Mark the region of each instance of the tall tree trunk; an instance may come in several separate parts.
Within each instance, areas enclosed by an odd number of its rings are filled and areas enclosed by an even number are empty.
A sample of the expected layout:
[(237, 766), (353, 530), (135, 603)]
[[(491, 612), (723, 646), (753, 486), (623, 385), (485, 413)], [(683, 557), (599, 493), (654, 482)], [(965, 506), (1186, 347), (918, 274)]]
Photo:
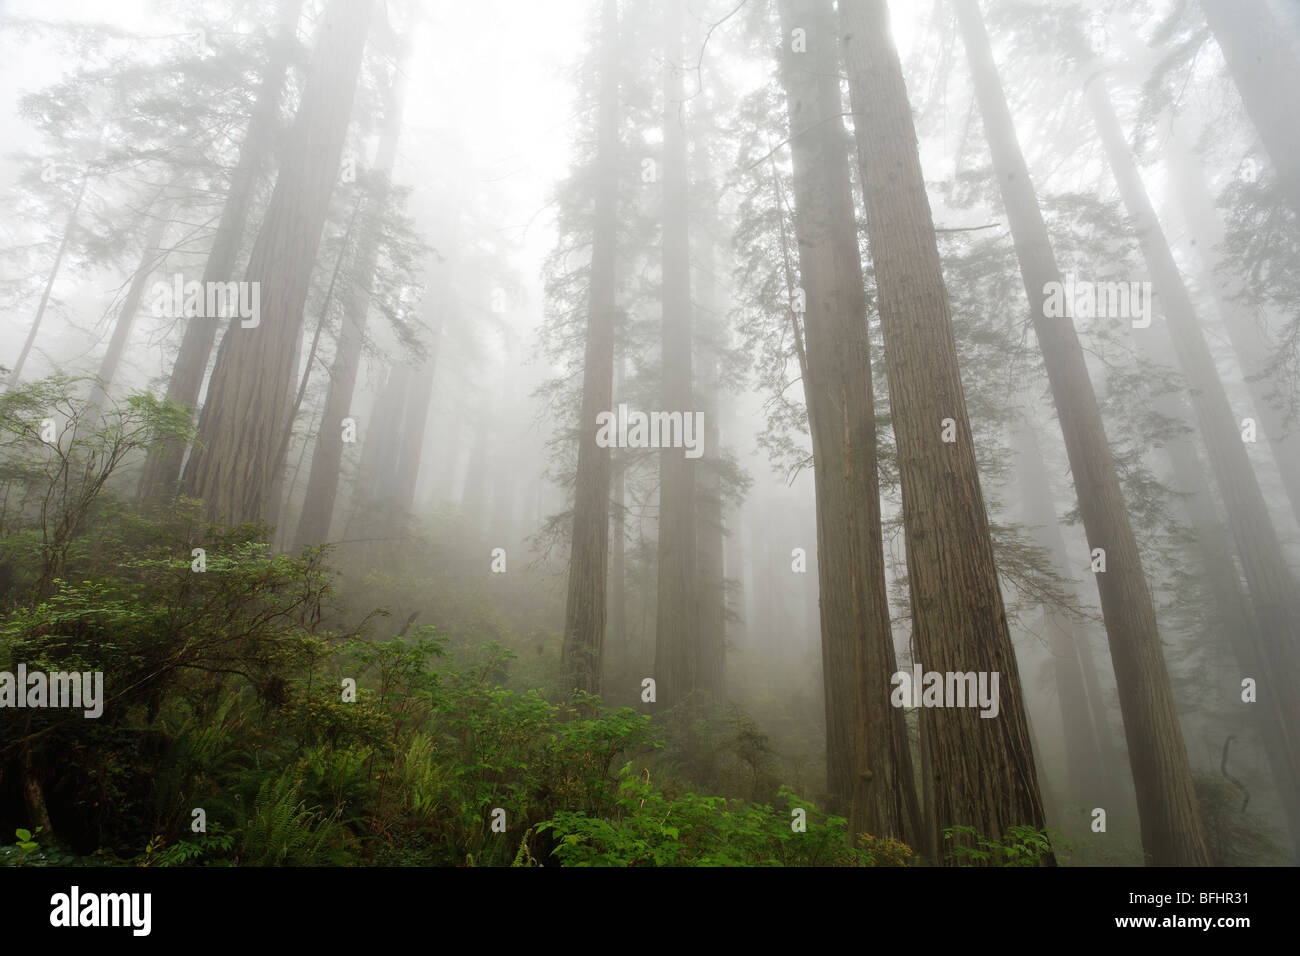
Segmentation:
[[(286, 514), (297, 490), (299, 478), (310, 442), (302, 441), (292, 471), (286, 470), (282, 496), (277, 505), (277, 514)], [(277, 551), (284, 551), (290, 539), (283, 525), (278, 525), (275, 546)], [(321, 425), (321, 417), (317, 412), (307, 427), (309, 433), (318, 432)]]
[[(297, 45), (296, 36), (303, 0), (281, 0), (279, 21), (265, 73), (231, 180), (202, 277), (205, 290), (210, 282), (229, 282), (233, 277), (237, 257), (259, 178), (275, 143), (282, 94)], [(186, 317), (180, 349), (168, 380), (166, 398), (192, 409), (196, 408), (220, 321), (217, 317)], [(180, 478), (185, 451), (184, 443), (171, 439), (160, 439), (149, 448), (139, 490), (142, 501), (160, 501), (173, 493)]]
[(1284, 39), (1279, 24), (1263, 0), (1201, 0), (1201, 6), (1250, 117), (1275, 169), (1283, 194), (1296, 213), (1300, 216), (1300, 125), (1296, 122), (1293, 92), (1300, 89), (1300, 62)]
[(1224, 505), (1230, 534), (1241, 562), (1262, 639), (1258, 648), (1259, 673), (1241, 675), (1256, 679), (1259, 701), (1275, 715), (1273, 722), (1290, 766), (1289, 780), (1300, 779), (1300, 595), (1246, 451), (1235, 418), (1187, 290), (1130, 153), (1100, 72), (1093, 72), (1086, 82), (1086, 95), (1112, 171), (1128, 213), (1134, 221), (1137, 234), (1168, 329), (1172, 349), (1188, 383), (1191, 403), (1208, 453), (1210, 469)]
[(746, 557), (749, 551), (741, 509), (734, 505), (724, 511), (724, 532), (725, 642), (733, 647), (744, 648), (751, 646), (749, 622), (746, 610)]
[(425, 437), (434, 390), (435, 375), (443, 330), (448, 310), (453, 307), (447, 291), (447, 279), (445, 273), (439, 285), (441, 292), (432, 303), (435, 311), (429, 357), (418, 367), (412, 369), (407, 381), (407, 390), (401, 426), (399, 452), (395, 468), (396, 482), (389, 509), (391, 524), (390, 533), (396, 535), (405, 527), (416, 508), (417, 489), (425, 443)]
[[(1084, 628), (1066, 612), (1044, 605), (1043, 616), (1060, 708), (1069, 782), (1067, 806), (1114, 806), (1108, 772), (1115, 768), (1103, 768), (1099, 744), (1096, 738), (1077, 644), (1088, 639)], [(1072, 578), (1069, 561), (1051, 493), (1051, 486), (1032, 422), (1024, 420), (1016, 435), (1017, 470), (1024, 521), (1036, 527), (1037, 544), (1048, 552), (1053, 570), (1068, 581)]]
[[(1220, 250), (1225, 238), (1225, 227), (1202, 167), (1193, 154), (1182, 117), (1171, 113), (1165, 126), (1162, 157), (1170, 178), (1170, 188), (1188, 232), (1188, 242), (1196, 249), (1202, 285), (1211, 292), (1243, 374), (1245, 384), (1267, 439), (1294, 517), (1300, 523), (1300, 431), (1288, 427), (1285, 411), (1272, 396), (1280, 384), (1275, 376), (1267, 374), (1271, 347), (1259, 330), (1250, 309), (1237, 302), (1242, 283), (1240, 277), (1229, 277)], [(1114, 36), (1131, 64), (1145, 64), (1153, 53), (1142, 44), (1128, 19), (1121, 18)]]
[(149, 278), (164, 256), (160, 247), (168, 224), (165, 207), (161, 204), (153, 210), (154, 215), (145, 237), (141, 260), (133, 276), (119, 311), (108, 346), (101, 360), (95, 385), (92, 389), (90, 403), (101, 408), (107, 403), (109, 394), (132, 330)]
[(199, 444), (187, 465), (183, 482), (187, 493), (204, 501), (208, 519), (237, 523), (263, 518), (280, 436), (298, 361), (296, 350), (306, 296), (332, 189), (337, 179), (372, 8), (372, 0), (332, 0), (321, 17), (313, 62), (273, 195), (252, 252), (244, 281), (260, 283), (260, 324), (244, 329), (236, 318), (221, 345), (199, 426)]
[[(362, 200), (359, 194), (355, 201), (342, 237), (300, 377), (284, 420), (272, 462), (272, 479), (265, 512), (265, 520), (276, 528), (275, 539), (277, 547), (286, 537), (287, 530), (280, 526), (282, 506), (287, 503), (285, 483), (289, 449), (294, 436), (294, 430), (316, 363), (317, 355), (333, 301), (338, 278), (351, 243)], [(303, 451), (311, 443), (308, 437), (312, 430), (309, 424), (302, 440)], [(299, 354), (304, 330), (301, 324), (295, 354)]]
[(1176, 126), (1169, 133), (1163, 153), (1181, 211), (1200, 259), (1202, 284), (1211, 291), (1243, 373), (1244, 381), (1276, 465), (1295, 520), (1300, 524), (1300, 429), (1288, 426), (1285, 412), (1273, 396), (1280, 384), (1274, 376), (1265, 374), (1270, 358), (1270, 345), (1261, 334), (1249, 309), (1235, 301), (1240, 285), (1224, 278), (1222, 257), (1217, 253), (1224, 239), (1224, 223), (1205, 179), (1203, 170), (1191, 154)]
[[(871, 257), (875, 270), (892, 416), (897, 445), (916, 662), (929, 672), (999, 674), (999, 716), (985, 719), (977, 707), (936, 708), (925, 715), (935, 791), (935, 825), (941, 829), (962, 824), (999, 839), (1014, 825), (1045, 826), (1016, 658), (1009, 635), (960, 374), (951, 316), (903, 73), (891, 39), (885, 0), (841, 0), (839, 12), (865, 200)], [(956, 440), (943, 442), (945, 428)]]
[[(610, 562), (609, 633), (611, 643), (618, 653), (624, 654), (628, 651), (626, 565), (626, 502), (627, 452), (621, 449), (615, 452), (612, 462), (614, 481), (612, 501), (612, 529), (611, 533), (612, 553)], [(621, 397), (624, 375), (624, 358), (620, 355), (614, 370), (614, 396)]]
[(697, 491), (697, 543), (700, 578), (698, 589), (700, 615), (696, 665), (699, 687), (720, 703), (725, 700), (726, 640), (725, 537), (723, 517), (721, 422), (722, 395), (721, 360), (727, 335), (723, 302), (724, 292), (719, 276), (721, 254), (716, 237), (723, 230), (717, 220), (720, 201), (714, 181), (710, 150), (715, 118), (701, 96), (694, 128), (693, 154), (696, 189), (692, 196), (695, 248), (698, 264), (699, 313), (694, 332), (700, 371), (699, 399), (704, 417), (703, 453)]
[(61, 269), (63, 259), (71, 239), (85, 194), (92, 168), (89, 163), (83, 172), (67, 221), (64, 227), (60, 242), (27, 337), (7, 380), (6, 387), (11, 387), (19, 382), (23, 369), (40, 329), (52, 292), (53, 286)]
[[(692, 316), (688, 206), (689, 198), (685, 135), (686, 107), (682, 78), (681, 43), (683, 0), (665, 0), (664, 68), (662, 262), (662, 409), (668, 413), (680, 412), (684, 418), (696, 409), (692, 377)], [(667, 708), (687, 698), (698, 686), (699, 607), (697, 587), (696, 500), (695, 462), (686, 458), (684, 448), (662, 448), (660, 466), (655, 674), (660, 704)]]
[(616, 297), (616, 269), (619, 118), (618, 81), (619, 57), (617, 0), (602, 0), (601, 57), (591, 265), (577, 471), (575, 480), (574, 519), (566, 604), (563, 661), (576, 689), (600, 694), (606, 610), (610, 485), (610, 451), (597, 445), (597, 414), (611, 411)]
[(296, 551), (328, 540), (339, 483), (343, 449), (343, 422), (351, 408), (365, 339), (381, 232), (391, 189), (391, 179), (400, 135), (406, 83), (405, 48), (398, 60), (388, 98), (374, 166), (376, 181), (363, 226), (351, 290), (342, 319), (319, 431), (313, 451), (306, 492), (295, 537)]
[(475, 423), (474, 440), (467, 466), (466, 478), (461, 503), (461, 511), (473, 535), (478, 536), (484, 532), (490, 462), (492, 456), (491, 437), (495, 433), (494, 402), (493, 388), (489, 387), (481, 392), (482, 397), (478, 401), (478, 415)]
[[(876, 437), (865, 289), (851, 187), (847, 140), (842, 120), (835, 21), (829, 0), (782, 0), (783, 69), (790, 119), (800, 285), (804, 294), (805, 394), (813, 446), (822, 655), (826, 712), (828, 783), (831, 796), (850, 812), (850, 834), (868, 833), (914, 841), (919, 831), (919, 816), (903, 711), (890, 705), (891, 678), (897, 669), (888, 609), (876, 455)], [(798, 49), (795, 30), (805, 30), (806, 51)]]
[(1106, 571), (1096, 576), (1116, 676), (1137, 797), (1144, 850), (1155, 865), (1203, 865), (1208, 861), (1190, 768), (1160, 642), (1154, 608), (1093, 388), (1072, 320), (1047, 316), (1046, 299), (1052, 283), (1061, 283), (1061, 275), (1018, 142), (976, 0), (957, 0), (956, 4), (986, 132), (1011, 229), (1035, 331), (1042, 352), (1070, 464), (1089, 548), (1105, 550)]
[[(725, 698), (725, 628), (726, 624), (724, 548), (719, 410), (720, 406), (720, 383), (718, 350), (712, 343), (701, 341), (699, 353), (701, 370), (699, 395), (704, 416), (703, 455), (699, 460), (703, 466), (697, 488), (697, 537), (699, 577), (698, 589), (700, 613), (696, 665), (698, 686), (720, 704)], [(717, 319), (717, 284), (714, 271), (716, 257), (711, 248), (702, 271), (700, 306), (705, 325), (717, 335), (722, 332)]]
[[(1188, 436), (1177, 436), (1165, 446), (1170, 461), (1169, 482), (1182, 497), (1188, 523), (1196, 535), (1194, 548), (1214, 611), (1213, 628), (1237, 663), (1240, 675), (1258, 675), (1264, 663), (1260, 649), (1268, 638), (1261, 633), (1255, 609), (1243, 587), (1223, 525), (1215, 508), (1201, 457)], [(1264, 746), (1275, 783), (1280, 794), (1300, 794), (1300, 781), (1284, 722), (1288, 715), (1276, 693), (1250, 710)], [(1284, 797), (1281, 801), (1291, 835), (1293, 857), (1300, 863), (1300, 803)], [(1191, 416), (1179, 401), (1171, 409), (1168, 395), (1156, 401), (1157, 411), (1191, 426)], [(1224, 683), (1234, 697), (1241, 691), (1233, 679)]]
[(396, 495), (395, 464), (399, 459), (409, 380), (415, 372), (407, 366), (399, 364), (389, 369), (387, 377), (376, 398), (365, 433), (348, 519), (345, 523), (344, 538), (351, 538), (359, 521), (364, 523), (369, 531), (378, 526), (381, 534), (387, 534), (391, 524), (384, 510)]

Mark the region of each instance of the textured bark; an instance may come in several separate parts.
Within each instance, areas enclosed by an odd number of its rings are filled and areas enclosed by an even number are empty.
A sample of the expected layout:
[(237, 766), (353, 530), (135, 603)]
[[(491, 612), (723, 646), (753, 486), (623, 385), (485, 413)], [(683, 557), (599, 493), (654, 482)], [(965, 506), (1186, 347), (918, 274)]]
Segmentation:
[(1294, 94), (1300, 87), (1300, 65), (1279, 24), (1264, 0), (1201, 0), (1201, 6), (1250, 117), (1274, 167), (1287, 201), (1300, 216), (1300, 124), (1296, 123)]
[(1047, 283), (1060, 283), (1061, 276), (1013, 125), (976, 0), (958, 0), (956, 4), (986, 132), (1010, 225), (1035, 331), (1043, 357), (1063, 435), (1089, 548), (1105, 550), (1107, 571), (1096, 576), (1116, 677), (1137, 798), (1144, 849), (1155, 865), (1203, 865), (1208, 861), (1190, 769), (1160, 641), (1154, 608), (1091, 381), (1072, 320), (1046, 316)]
[(297, 346), (310, 277), (339, 167), (372, 9), (372, 0), (333, 0), (322, 14), (313, 61), (273, 194), (250, 258), (244, 281), (260, 283), (260, 325), (243, 329), (236, 317), (220, 347), (199, 426), (199, 444), (186, 467), (183, 483), (186, 493), (204, 501), (208, 519), (233, 523), (263, 519), (278, 446), (298, 362)]
[[(837, 30), (829, 0), (782, 0), (783, 70), (790, 118), (794, 181), (794, 214), (800, 276), (806, 307), (803, 326), (806, 367), (804, 385), (814, 456), (819, 592), (827, 735), (828, 788), (839, 810), (848, 810), (851, 832), (914, 840), (919, 831), (919, 815), (903, 710), (890, 706), (891, 677), (897, 670), (888, 610), (876, 456), (876, 438), (865, 290), (850, 181), (849, 142), (844, 129), (838, 77)], [(792, 50), (794, 29), (806, 30), (806, 53)]]
[(1256, 678), (1260, 703), (1276, 708), (1273, 731), (1294, 775), (1300, 771), (1300, 596), (1242, 440), (1234, 415), (1187, 290), (1128, 148), (1101, 74), (1093, 73), (1086, 82), (1087, 97), (1111, 168), (1128, 213), (1132, 217), (1169, 334), (1172, 350), (1186, 378), (1191, 404), (1206, 447), (1213, 479), (1225, 508), (1229, 532), (1242, 566), (1261, 638), (1257, 651), (1258, 673), (1245, 675)]
[[(294, 429), (312, 376), (315, 370), (318, 351), (334, 296), (338, 278), (352, 243), (353, 233), (362, 204), (360, 194), (355, 201), (340, 243), (331, 275), (298, 383), (280, 430), (280, 436), (272, 464), (272, 480), (265, 511), (266, 522), (276, 527), (275, 539), (277, 546), (286, 536), (286, 529), (279, 526), (282, 509), (293, 490), (291, 486), (286, 490), (287, 466), (289, 449), (294, 437)], [(295, 353), (300, 353), (304, 329), (300, 326), (299, 341), (295, 347)], [(303, 452), (310, 442), (304, 435), (302, 443)], [(309, 424), (305, 430), (310, 435), (313, 428)], [(319, 416), (315, 424), (315, 430), (319, 430)]]
[[(662, 263), (662, 373), (661, 406), (664, 411), (692, 415), (696, 407), (693, 391), (692, 326), (685, 122), (687, 113), (682, 78), (681, 38), (683, 0), (665, 0), (664, 64)], [(695, 461), (686, 458), (683, 448), (664, 448), (660, 453), (655, 672), (659, 704), (669, 708), (697, 690), (700, 630), (697, 582)]]
[[(273, 148), (283, 89), (296, 46), (296, 31), (303, 0), (282, 0), (274, 45), (229, 186), (229, 190), (203, 272), (202, 283), (231, 281), (242, 236), (249, 216), (256, 185)], [(192, 409), (196, 407), (220, 320), (212, 317), (185, 318), (181, 345), (168, 381), (166, 398)], [(183, 442), (161, 439), (150, 447), (139, 488), (142, 501), (158, 501), (172, 494), (180, 478), (185, 449)]]
[(599, 694), (601, 685), (606, 608), (610, 486), (610, 452), (596, 443), (598, 413), (611, 410), (616, 292), (618, 105), (618, 0), (604, 0), (602, 12), (601, 62), (596, 165), (596, 184), (581, 418), (579, 422), (579, 452), (575, 483), (574, 520), (566, 602), (563, 662), (575, 688)]
[[(926, 671), (999, 673), (1000, 709), (996, 718), (985, 718), (973, 707), (935, 708), (925, 714), (934, 786), (936, 828), (964, 825), (999, 839), (1012, 825), (1045, 826), (1017, 665), (1007, 626), (961, 379), (951, 316), (903, 73), (890, 36), (885, 0), (840, 0), (842, 44), (848, 69), (871, 255), (875, 269), (894, 431), (896, 436), (912, 612), (915, 659)], [(943, 420), (952, 419), (956, 442), (942, 442)]]

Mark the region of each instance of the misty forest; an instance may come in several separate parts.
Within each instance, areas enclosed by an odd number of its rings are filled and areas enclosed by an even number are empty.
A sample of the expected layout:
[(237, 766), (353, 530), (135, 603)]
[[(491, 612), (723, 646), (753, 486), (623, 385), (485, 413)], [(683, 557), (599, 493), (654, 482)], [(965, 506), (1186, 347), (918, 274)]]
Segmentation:
[(0, 863), (13, 866), (1274, 866), (1300, 863), (1300, 1), (1245, 0), (5, 0), (0, 18)]

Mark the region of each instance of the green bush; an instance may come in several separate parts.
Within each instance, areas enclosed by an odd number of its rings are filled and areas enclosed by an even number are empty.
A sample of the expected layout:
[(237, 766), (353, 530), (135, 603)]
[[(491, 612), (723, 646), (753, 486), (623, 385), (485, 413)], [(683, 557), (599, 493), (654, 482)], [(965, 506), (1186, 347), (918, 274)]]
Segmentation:
[[(539, 826), (539, 830), (553, 832), (559, 840), (553, 854), (566, 866), (848, 866), (903, 865), (911, 856), (910, 849), (893, 841), (864, 841), (857, 847), (849, 848), (845, 819), (822, 814), (786, 789), (781, 790), (782, 806), (776, 808), (735, 799), (685, 793), (669, 798), (652, 785), (648, 772), (634, 774), (630, 764), (623, 768), (614, 804), (608, 816), (597, 816), (575, 811), (560, 812)], [(804, 830), (796, 831), (794, 813), (797, 808), (805, 811)]]

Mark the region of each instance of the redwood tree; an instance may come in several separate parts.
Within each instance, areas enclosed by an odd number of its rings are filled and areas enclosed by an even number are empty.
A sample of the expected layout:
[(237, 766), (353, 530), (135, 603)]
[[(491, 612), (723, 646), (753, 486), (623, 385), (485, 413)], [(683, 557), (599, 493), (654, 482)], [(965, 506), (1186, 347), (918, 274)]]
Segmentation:
[[(662, 310), (662, 406), (665, 411), (693, 415), (695, 408), (692, 377), (692, 317), (685, 122), (686, 111), (681, 62), (682, 0), (665, 0), (663, 137)], [(696, 489), (695, 462), (685, 457), (685, 449), (668, 447), (660, 451), (660, 467), (655, 672), (659, 704), (672, 707), (696, 689), (699, 610), (697, 602)]]
[(849, 75), (853, 120), (865, 202), (870, 252), (875, 271), (901, 491), (912, 616), (914, 658), (926, 671), (998, 673), (1001, 709), (995, 718), (985, 718), (973, 707), (936, 708), (925, 713), (937, 830), (961, 824), (998, 838), (1016, 824), (1042, 829), (1044, 817), (1015, 654), (1009, 635), (959, 367), (951, 317), (903, 72), (891, 39), (885, 0), (840, 0), (842, 46)]
[(284, 422), (296, 376), (304, 304), (332, 189), (339, 177), (342, 154), (373, 4), (372, 0), (332, 0), (321, 15), (313, 59), (295, 121), (287, 141), (279, 175), (245, 273), (245, 282), (259, 282), (260, 320), (256, 327), (243, 327), (236, 316), (220, 348), (199, 426), (199, 444), (186, 466), (183, 484), (187, 493), (204, 501), (208, 518), (235, 523), (263, 518)]
[(1070, 317), (1048, 317), (1046, 303), (1049, 290), (1062, 279), (1001, 85), (976, 0), (956, 0), (957, 11), (973, 75), (974, 87), (1010, 225), (1037, 340), (1042, 351), (1090, 549), (1105, 551), (1106, 571), (1095, 574), (1115, 671), (1138, 804), (1144, 849), (1156, 865), (1202, 865), (1208, 862), (1190, 768), (1160, 642), (1154, 608), (1111, 451), (1077, 334)]
[(601, 20), (601, 50), (595, 169), (595, 195), (581, 413), (578, 430), (579, 451), (575, 483), (574, 518), (566, 603), (563, 660), (575, 688), (592, 693), (600, 693), (605, 625), (610, 497), (610, 450), (597, 444), (597, 414), (611, 411), (616, 297), (617, 192), (618, 188), (618, 0), (603, 0)]
[[(249, 218), (256, 185), (273, 151), (281, 101), (289, 68), (297, 48), (296, 33), (303, 0), (281, 0), (280, 15), (267, 66), (231, 179), (202, 276), (205, 289), (209, 282), (226, 282), (232, 279), (242, 236)], [(186, 317), (180, 348), (169, 375), (166, 398), (195, 409), (220, 322), (216, 317)], [(141, 499), (155, 501), (173, 492), (180, 477), (185, 450), (184, 444), (174, 439), (160, 438), (149, 450), (139, 489)]]
[(353, 399), (371, 305), (371, 289), (379, 253), (379, 242), (400, 135), (405, 88), (405, 57), (400, 57), (389, 92), (373, 170), (377, 183), (367, 202), (355, 271), (355, 284), (347, 298), (334, 357), (331, 364), (321, 427), (316, 437), (305, 496), (295, 536), (296, 550), (328, 540), (340, 475), (343, 450), (342, 427)]
[(903, 711), (890, 706), (891, 677), (897, 668), (888, 610), (876, 454), (876, 436), (865, 290), (850, 181), (850, 169), (839, 88), (835, 21), (829, 0), (781, 0), (783, 79), (787, 93), (794, 182), (794, 221), (798, 249), (799, 289), (803, 294), (804, 391), (813, 445), (821, 631), (827, 734), (828, 785), (833, 801), (849, 810), (851, 831), (913, 839), (920, 827)]

